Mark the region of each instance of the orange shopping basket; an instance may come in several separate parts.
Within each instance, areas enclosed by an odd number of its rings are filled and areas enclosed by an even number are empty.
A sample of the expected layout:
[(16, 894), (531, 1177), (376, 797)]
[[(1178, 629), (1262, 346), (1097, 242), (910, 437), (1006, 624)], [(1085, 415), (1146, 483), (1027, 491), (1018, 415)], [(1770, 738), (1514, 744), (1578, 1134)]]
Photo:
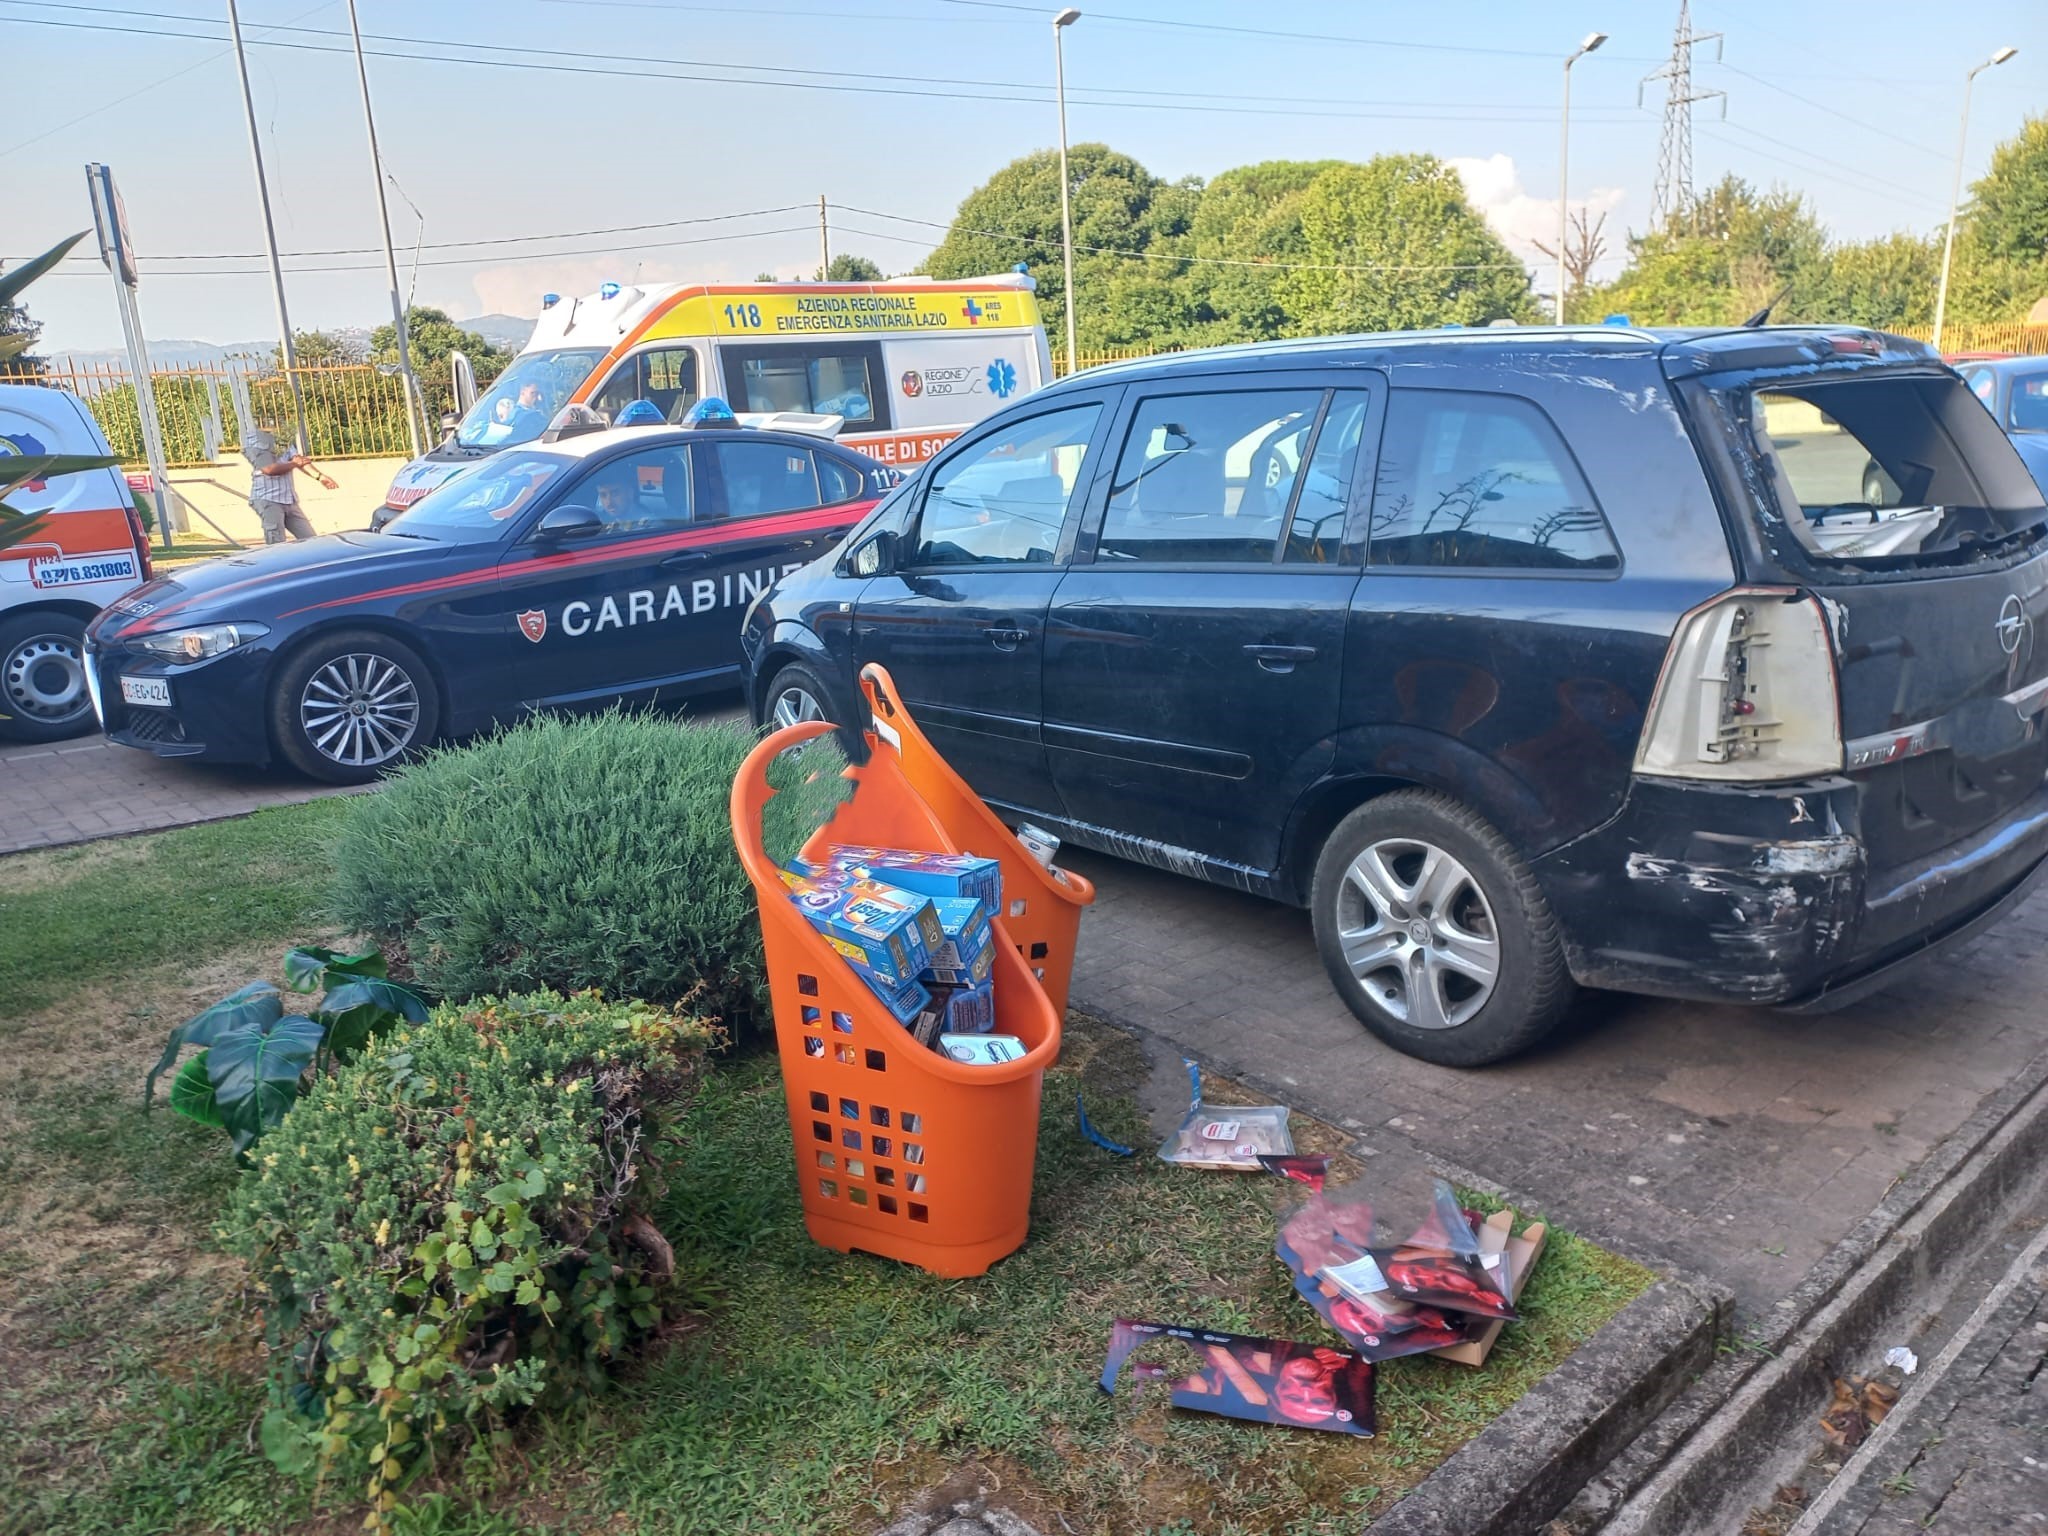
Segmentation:
[(1055, 876), (1034, 858), (928, 741), (900, 699), (888, 671), (876, 664), (867, 664), (859, 676), (873, 722), (871, 735), (893, 746), (902, 774), (936, 817), (944, 838), (933, 850), (998, 859), (1001, 866), (1005, 912), (1001, 915), (1009, 936), (1039, 980), (1059, 1017), (1065, 1018), (1082, 910), (1096, 899), (1092, 883), (1065, 869)]
[[(961, 1065), (919, 1044), (797, 909), (761, 842), (762, 810), (772, 795), (766, 771), (778, 754), (835, 729), (821, 720), (792, 726), (768, 736), (750, 753), (733, 785), (730, 810), (736, 845), (755, 888), (802, 1204), (810, 1236), (828, 1248), (873, 1252), (950, 1278), (977, 1275), (1022, 1245), (1028, 1229), (1043, 1073), (1059, 1053), (1061, 1020), (1001, 918), (997, 918), (993, 976), (996, 1032), (1017, 1036), (1027, 1048), (1023, 1058), (998, 1065)], [(811, 858), (832, 842), (957, 852), (937, 812), (914, 788), (892, 743), (871, 737), (868, 762), (846, 770), (855, 791), (803, 850)], [(883, 673), (873, 686), (894, 691)]]

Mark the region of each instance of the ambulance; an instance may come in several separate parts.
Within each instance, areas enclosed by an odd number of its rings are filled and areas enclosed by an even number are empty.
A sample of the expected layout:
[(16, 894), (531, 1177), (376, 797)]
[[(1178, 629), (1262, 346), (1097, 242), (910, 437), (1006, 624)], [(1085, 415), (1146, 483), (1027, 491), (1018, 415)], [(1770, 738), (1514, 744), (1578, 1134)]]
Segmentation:
[(908, 279), (863, 283), (602, 286), (594, 296), (566, 299), (547, 294), (534, 333), (521, 354), (467, 411), (445, 441), (398, 473), (372, 525), (379, 525), (491, 452), (537, 440), (564, 405), (585, 403), (612, 418), (634, 400), (650, 401), (669, 422), (680, 422), (697, 399), (721, 396), (741, 418), (838, 418), (837, 440), (889, 466), (912, 470), (955, 436), (1011, 401), (1052, 381), (1051, 360), (1030, 276), (1020, 272), (963, 280)]
[[(151, 577), (149, 545), (119, 467), (102, 467), (26, 480), (6, 491), (7, 506), (20, 513), (48, 515), (22, 541), (0, 549), (0, 741), (51, 742), (96, 728), (83, 654), (86, 624), (104, 607)], [(84, 403), (69, 391), (34, 384), (0, 383), (0, 457), (76, 456), (113, 458), (108, 441)]]

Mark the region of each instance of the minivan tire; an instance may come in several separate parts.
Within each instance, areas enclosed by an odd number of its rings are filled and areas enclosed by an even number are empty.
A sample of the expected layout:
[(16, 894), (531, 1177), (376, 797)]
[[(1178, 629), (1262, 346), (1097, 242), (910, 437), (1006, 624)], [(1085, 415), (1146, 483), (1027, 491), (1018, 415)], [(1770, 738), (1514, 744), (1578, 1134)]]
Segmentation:
[(1360, 1021), (1383, 1041), (1406, 1054), (1440, 1065), (1468, 1068), (1503, 1060), (1536, 1044), (1552, 1030), (1575, 996), (1559, 926), (1530, 869), (1506, 838), (1477, 813), (1439, 791), (1412, 789), (1387, 793), (1356, 808), (1331, 831), (1317, 860), (1309, 901), (1318, 948), (1336, 990)]
[[(0, 621), (0, 740), (30, 743), (52, 742), (83, 734), (95, 727), (95, 717), (85, 680), (84, 639), (86, 619), (70, 614), (46, 611), (19, 615)], [(50, 696), (48, 674), (68, 689), (54, 702)]]
[[(323, 635), (289, 655), (278, 672), (270, 696), (270, 728), (280, 753), (296, 768), (310, 777), (338, 784), (365, 784), (425, 752), (439, 734), (441, 707), (438, 687), (429, 666), (411, 646), (377, 630), (345, 630)], [(346, 707), (350, 679), (361, 680), (365, 709), (376, 720), (377, 730), (328, 744), (335, 750), (323, 750), (322, 722), (335, 721)], [(308, 716), (308, 699), (327, 711)], [(392, 733), (403, 737), (395, 748), (389, 743)], [(309, 694), (316, 677), (324, 682)]]

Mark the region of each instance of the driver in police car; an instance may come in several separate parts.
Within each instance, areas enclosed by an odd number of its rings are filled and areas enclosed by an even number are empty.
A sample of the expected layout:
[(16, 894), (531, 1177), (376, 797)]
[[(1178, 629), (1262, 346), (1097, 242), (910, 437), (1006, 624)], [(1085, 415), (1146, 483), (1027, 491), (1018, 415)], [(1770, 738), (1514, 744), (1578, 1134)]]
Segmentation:
[(612, 528), (628, 528), (643, 521), (638, 504), (637, 483), (622, 477), (612, 476), (600, 482), (596, 491), (597, 510), (605, 523)]

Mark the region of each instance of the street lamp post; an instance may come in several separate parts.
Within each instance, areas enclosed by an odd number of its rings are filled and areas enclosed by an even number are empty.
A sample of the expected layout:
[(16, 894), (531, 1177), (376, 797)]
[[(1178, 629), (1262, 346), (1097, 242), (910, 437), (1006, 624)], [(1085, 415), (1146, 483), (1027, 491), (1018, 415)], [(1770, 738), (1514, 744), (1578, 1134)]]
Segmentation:
[(1975, 77), (1987, 68), (2004, 63), (2017, 53), (2017, 47), (2006, 46), (1998, 49), (1991, 57), (1970, 70), (1966, 79), (1957, 155), (1938, 291), (1931, 344), (1938, 353), (1941, 346), (1953, 248), (1964, 167), (1971, 93)]
[(411, 457), (418, 458), (423, 450), (420, 424), (426, 409), (410, 362), (408, 320), (399, 286), (384, 177), (373, 114), (355, 0), (347, 1), (377, 199), (395, 331), (401, 385), (407, 404), (406, 416)]
[(1060, 147), (1060, 190), (1063, 245), (1063, 302), (1066, 331), (1066, 373), (1071, 376), (1076, 369), (1077, 349), (1076, 305), (1066, 115), (1063, 68), (1063, 30), (1081, 17), (1079, 9), (1068, 7), (1053, 18)]
[(298, 418), (295, 437), (298, 451), (305, 454), (308, 447), (306, 414), (302, 383), (297, 369), (295, 343), (288, 312), (281, 265), (261, 149), (257, 118), (254, 109), (235, 0), (227, 0), (226, 7), (242, 95), (280, 331), (281, 357), (291, 389)]
[(1588, 34), (1577, 50), (1563, 62), (1563, 102), (1561, 120), (1559, 221), (1557, 251), (1557, 287), (1554, 312), (1555, 322), (1561, 326), (1565, 321), (1566, 275), (1566, 244), (1568, 237), (1568, 171), (1570, 99), (1572, 66), (1582, 57), (1598, 49), (1607, 39), (1607, 34), (1596, 31)]

